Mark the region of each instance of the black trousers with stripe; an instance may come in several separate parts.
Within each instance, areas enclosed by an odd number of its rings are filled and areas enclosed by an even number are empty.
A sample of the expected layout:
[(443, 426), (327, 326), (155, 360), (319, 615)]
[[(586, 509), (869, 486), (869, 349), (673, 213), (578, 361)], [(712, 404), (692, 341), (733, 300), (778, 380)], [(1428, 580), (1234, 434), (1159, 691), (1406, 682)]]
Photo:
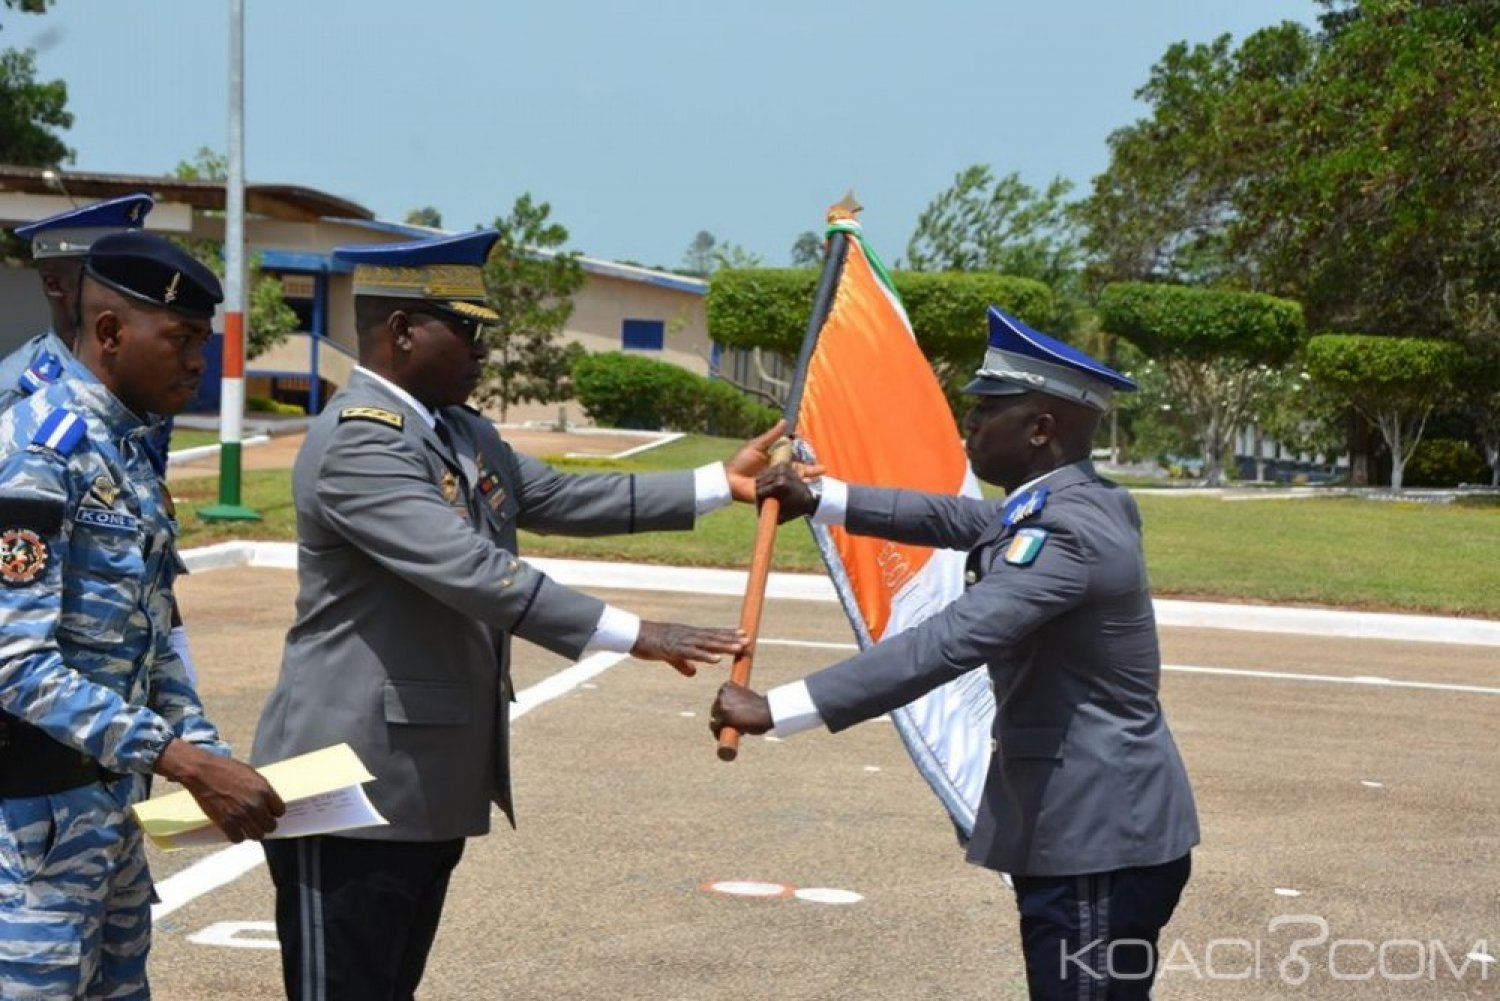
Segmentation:
[(1069, 877), (1012, 877), (1018, 905), (1030, 997), (1035, 1001), (1134, 1001), (1149, 998), (1159, 960), (1158, 937), (1173, 913), (1190, 875), (1190, 854), (1160, 865)]
[(439, 923), (450, 876), (463, 852), (463, 839), (438, 842), (392, 842), (321, 836), (263, 842), (269, 869), (276, 888), (276, 926), (281, 949), (284, 983), (289, 1001), (413, 1001)]

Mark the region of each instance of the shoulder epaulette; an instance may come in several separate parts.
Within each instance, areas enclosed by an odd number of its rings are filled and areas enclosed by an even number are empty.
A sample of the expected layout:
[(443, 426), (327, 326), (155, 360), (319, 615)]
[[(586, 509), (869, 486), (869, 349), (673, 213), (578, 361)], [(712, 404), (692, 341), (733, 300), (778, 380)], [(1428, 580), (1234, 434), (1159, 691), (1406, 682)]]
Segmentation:
[(26, 394), (30, 394), (55, 381), (62, 373), (62, 361), (50, 353), (45, 353), (22, 373), (18, 383), (21, 390)]
[(87, 436), (87, 427), (83, 418), (72, 412), (65, 410), (55, 410), (44, 419), (31, 439), (31, 447), (46, 449), (65, 457), (70, 455)]
[(386, 409), (373, 407), (349, 407), (341, 410), (339, 416), (339, 424), (351, 421), (366, 421), (382, 424), (399, 430), (404, 428), (404, 415)]

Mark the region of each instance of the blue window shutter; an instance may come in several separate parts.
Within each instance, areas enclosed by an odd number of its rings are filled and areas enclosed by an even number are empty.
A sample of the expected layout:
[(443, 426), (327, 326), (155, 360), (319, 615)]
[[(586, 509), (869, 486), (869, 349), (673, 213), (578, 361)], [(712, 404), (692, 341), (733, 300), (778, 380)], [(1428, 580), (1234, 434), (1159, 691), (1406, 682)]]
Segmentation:
[(625, 350), (639, 350), (660, 351), (664, 349), (665, 321), (657, 320), (625, 319), (622, 323), (622, 345)]

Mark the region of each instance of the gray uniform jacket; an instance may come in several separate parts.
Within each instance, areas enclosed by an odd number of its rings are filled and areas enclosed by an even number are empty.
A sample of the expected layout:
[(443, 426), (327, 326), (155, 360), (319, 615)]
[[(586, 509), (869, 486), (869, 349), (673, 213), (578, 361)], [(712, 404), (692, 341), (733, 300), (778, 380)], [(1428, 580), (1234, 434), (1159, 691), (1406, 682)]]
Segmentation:
[[(1077, 875), (1168, 862), (1187, 853), (1200, 837), (1189, 780), (1159, 704), (1160, 655), (1142, 547), (1140, 513), (1127, 491), (1097, 477), (1087, 461), (1063, 468), (1045, 479), (1051, 494), (1040, 513), (1007, 527), (997, 505), (977, 500), (851, 485), (845, 526), (853, 533), (969, 552), (970, 587), (946, 609), (915, 627), (806, 679), (813, 702), (830, 729), (837, 731), (896, 708), (964, 672), (988, 664), (996, 694), (996, 744), (968, 854), (970, 862), (1019, 875)], [(1032, 563), (1006, 563), (1007, 546), (1021, 529), (1043, 529), (1048, 535)]]
[(251, 760), (263, 764), (341, 742), (349, 743), (377, 779), (365, 788), (391, 826), (352, 832), (350, 836), (384, 840), (443, 840), (487, 833), (491, 801), (513, 818), (508, 763), (509, 641), (511, 633), (568, 658), (578, 658), (598, 623), (603, 602), (558, 584), (516, 557), (517, 528), (590, 535), (691, 527), (695, 519), (693, 473), (566, 476), (509, 449), (489, 422), (461, 406), (442, 409), (439, 419), (454, 448), (381, 383), (358, 371), (311, 426), (294, 468), (293, 485), (298, 527), (298, 592), (295, 621), (287, 636), (281, 673), (259, 721)]

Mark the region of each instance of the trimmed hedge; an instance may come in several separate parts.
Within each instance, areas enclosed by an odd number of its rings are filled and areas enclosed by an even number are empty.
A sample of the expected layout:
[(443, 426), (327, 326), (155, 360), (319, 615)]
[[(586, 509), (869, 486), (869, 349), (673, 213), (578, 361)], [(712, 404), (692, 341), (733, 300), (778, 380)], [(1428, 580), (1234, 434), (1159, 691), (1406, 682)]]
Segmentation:
[(1097, 307), (1104, 330), (1129, 340), (1152, 357), (1175, 357), (1198, 361), (1234, 356), (1256, 364), (1279, 364), (1291, 358), (1306, 336), (1301, 304), (1263, 294), (1154, 283), (1115, 283), (1105, 287)]
[[(1041, 281), (991, 273), (946, 273), (897, 271), (891, 274), (922, 350), (934, 364), (965, 363), (982, 357), (987, 336), (986, 306), (994, 304), (1045, 331), (1056, 320), (1056, 307), (1051, 290)], [(820, 270), (808, 269), (723, 269), (713, 274), (707, 299), (708, 332), (713, 340), (728, 347), (760, 348), (794, 358), (799, 351), (813, 303)]]
[(1310, 339), (1306, 349), (1306, 363), (1309, 374), (1317, 381), (1355, 401), (1406, 398), (1428, 400), (1451, 389), (1465, 366), (1467, 354), (1457, 343), (1426, 338), (1399, 337), (1353, 334), (1320, 334)]
[(572, 367), (573, 391), (590, 419), (601, 426), (656, 430), (673, 430), (743, 438), (763, 431), (782, 416), (774, 408), (760, 405), (729, 384), (692, 373), (673, 364), (633, 354), (610, 352), (582, 355)]

